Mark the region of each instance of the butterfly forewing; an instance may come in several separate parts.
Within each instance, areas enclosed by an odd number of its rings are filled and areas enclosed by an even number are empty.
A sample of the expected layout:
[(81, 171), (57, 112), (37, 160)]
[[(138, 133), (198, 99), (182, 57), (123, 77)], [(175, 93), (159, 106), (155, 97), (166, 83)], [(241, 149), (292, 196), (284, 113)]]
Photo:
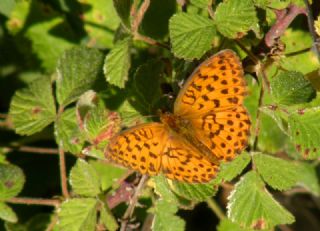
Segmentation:
[(246, 93), (246, 88), (243, 76), (243, 70), (239, 59), (232, 50), (225, 50), (214, 55), (202, 63), (198, 67), (189, 78), (184, 86), (179, 93), (174, 106), (174, 114), (187, 118), (196, 116), (207, 112), (213, 110), (217, 111), (226, 110), (237, 106), (242, 105), (244, 96)]

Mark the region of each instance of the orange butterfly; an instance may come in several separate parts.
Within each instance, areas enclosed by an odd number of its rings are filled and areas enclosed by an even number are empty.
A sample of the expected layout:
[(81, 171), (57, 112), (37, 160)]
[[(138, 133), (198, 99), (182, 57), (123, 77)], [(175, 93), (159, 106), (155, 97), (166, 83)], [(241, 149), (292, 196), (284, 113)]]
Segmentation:
[(236, 54), (230, 50), (223, 50), (201, 63), (191, 75), (179, 93), (174, 105), (174, 113), (164, 113), (160, 115), (161, 123), (153, 122), (139, 125), (120, 133), (111, 139), (105, 151), (106, 157), (122, 165), (138, 171), (143, 174), (154, 175), (161, 173), (170, 179), (191, 183), (205, 183), (214, 178), (219, 168), (221, 160), (231, 160), (246, 147), (250, 128), (250, 119), (243, 105), (243, 100), (246, 93), (246, 87), (242, 65)]

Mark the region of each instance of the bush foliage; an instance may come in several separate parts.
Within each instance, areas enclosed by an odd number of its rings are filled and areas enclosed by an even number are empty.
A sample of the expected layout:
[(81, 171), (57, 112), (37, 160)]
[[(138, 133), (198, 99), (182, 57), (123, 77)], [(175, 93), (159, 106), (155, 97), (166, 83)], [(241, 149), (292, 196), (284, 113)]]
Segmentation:
[[(318, 95), (320, 74), (319, 49), (314, 43), (320, 28), (320, 19), (313, 21), (312, 14), (316, 18), (316, 3), (307, 6), (303, 0), (227, 0), (223, 1), (201, 0), (180, 1), (168, 0), (93, 0), (80, 1), (54, 0), (7, 0), (0, 2), (0, 129), (1, 134), (0, 153), (0, 216), (4, 230), (63, 230), (74, 231), (150, 229), (155, 230), (215, 230), (272, 230), (278, 228), (283, 230), (320, 229), (319, 217), (320, 99)], [(242, 59), (249, 91), (245, 104), (252, 121), (251, 135), (248, 148), (231, 162), (222, 163), (219, 175), (208, 184), (190, 184), (171, 181), (160, 175), (148, 179), (138, 174), (110, 163), (104, 158), (104, 150), (110, 138), (120, 130), (143, 122), (155, 120), (159, 109), (169, 110), (184, 80), (202, 60), (225, 48), (234, 50)]]

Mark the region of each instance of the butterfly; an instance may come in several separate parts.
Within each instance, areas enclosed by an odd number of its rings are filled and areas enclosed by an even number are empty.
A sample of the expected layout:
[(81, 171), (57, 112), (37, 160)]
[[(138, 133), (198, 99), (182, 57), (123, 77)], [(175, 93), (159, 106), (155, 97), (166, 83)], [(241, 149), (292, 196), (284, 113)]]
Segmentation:
[(105, 150), (105, 156), (114, 162), (145, 174), (152, 176), (163, 173), (169, 179), (190, 183), (206, 183), (215, 177), (222, 161), (230, 161), (247, 146), (250, 126), (250, 118), (242, 103), (247, 92), (242, 65), (237, 55), (231, 50), (223, 50), (209, 58), (199, 65), (190, 76), (179, 93), (175, 101), (173, 113), (161, 113), (159, 122), (152, 122), (139, 125), (119, 133), (111, 139)]

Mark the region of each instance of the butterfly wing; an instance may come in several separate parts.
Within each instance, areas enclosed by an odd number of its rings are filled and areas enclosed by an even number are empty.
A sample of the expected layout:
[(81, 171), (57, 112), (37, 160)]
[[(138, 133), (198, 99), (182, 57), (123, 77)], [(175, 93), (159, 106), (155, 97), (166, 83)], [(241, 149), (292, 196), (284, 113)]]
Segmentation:
[(189, 78), (182, 89), (180, 91), (174, 106), (174, 114), (186, 118), (200, 114), (203, 114), (211, 110), (218, 111), (229, 109), (239, 105), (242, 105), (244, 97), (246, 93), (246, 85), (243, 76), (244, 75), (241, 63), (239, 59), (233, 51), (229, 50), (224, 50), (214, 55), (199, 65)]
[(159, 123), (147, 123), (145, 124), (139, 125), (125, 131), (119, 134), (110, 140), (105, 152), (106, 157), (117, 163), (129, 168), (136, 170), (143, 174), (154, 175), (158, 174), (160, 170), (161, 162), (161, 153), (164, 151), (165, 143), (168, 138), (167, 130), (165, 129), (163, 124)]
[(208, 147), (214, 155), (220, 159), (230, 160), (234, 158), (235, 154), (241, 152), (247, 144), (248, 137), (250, 126), (250, 119), (243, 105), (244, 97), (246, 93), (246, 87), (243, 70), (239, 59), (233, 51), (229, 50), (224, 50), (204, 61), (194, 72), (189, 78), (178, 96), (174, 106), (174, 113), (179, 116), (189, 121), (191, 125), (191, 132), (194, 137)]
[(138, 171), (143, 174), (156, 175), (161, 172), (170, 179), (191, 183), (207, 182), (213, 178), (218, 170), (218, 166), (212, 163), (199, 153), (200, 152), (186, 141), (175, 134), (172, 134), (169, 129), (160, 123), (147, 123), (129, 129), (112, 138), (106, 150), (106, 157), (119, 164)]
[(167, 178), (184, 182), (191, 183), (205, 183), (209, 181), (214, 178), (219, 168), (219, 167), (205, 158), (197, 149), (180, 137), (172, 134), (166, 143), (166, 146), (162, 155), (162, 160), (161, 169), (163, 173)]

